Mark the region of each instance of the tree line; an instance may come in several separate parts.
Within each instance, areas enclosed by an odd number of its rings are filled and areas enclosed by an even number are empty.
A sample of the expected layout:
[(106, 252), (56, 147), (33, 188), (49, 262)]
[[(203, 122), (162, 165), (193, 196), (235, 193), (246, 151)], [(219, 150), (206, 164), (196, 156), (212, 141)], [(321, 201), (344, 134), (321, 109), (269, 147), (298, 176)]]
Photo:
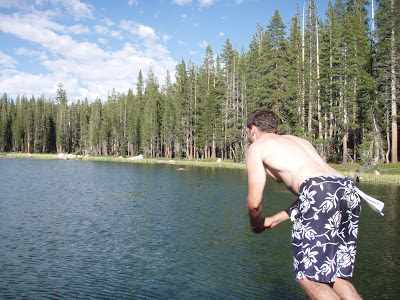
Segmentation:
[[(398, 162), (398, 118), (397, 114), (399, 62), (400, 0), (381, 0), (371, 3), (361, 0), (329, 2), (324, 20), (318, 16), (315, 0), (309, 0), (306, 6), (299, 8), (291, 20), (288, 31), (277, 9), (266, 27), (259, 24), (247, 51), (238, 49), (227, 38), (221, 54), (214, 55), (211, 45), (206, 48), (203, 65), (182, 61), (176, 67), (174, 84), (168, 72), (161, 86), (152, 70), (148, 70), (146, 78), (139, 71), (135, 93), (132, 89), (121, 93), (113, 90), (106, 100), (97, 99), (93, 101), (86, 99), (68, 103), (67, 92), (60, 83), (55, 98), (19, 96), (10, 100), (5, 92), (0, 101), (0, 151), (47, 153), (62, 152), (96, 155), (131, 156), (142, 154), (147, 157), (185, 158), (190, 159), (219, 158), (242, 161), (245, 155), (247, 115), (255, 109), (265, 107), (276, 111), (281, 121), (280, 132), (304, 137), (312, 142), (322, 156), (331, 162), (359, 161), (363, 163)], [(368, 8), (372, 13), (372, 19), (368, 20)]]

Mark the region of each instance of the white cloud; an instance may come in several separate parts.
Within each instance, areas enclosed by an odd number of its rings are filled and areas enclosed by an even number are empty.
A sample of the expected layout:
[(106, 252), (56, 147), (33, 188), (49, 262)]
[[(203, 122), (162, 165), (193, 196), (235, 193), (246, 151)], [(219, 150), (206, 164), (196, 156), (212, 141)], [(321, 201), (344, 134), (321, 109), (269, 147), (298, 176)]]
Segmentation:
[(85, 57), (88, 53), (92, 56), (103, 51), (94, 44), (91, 44), (86, 42), (82, 43), (78, 43), (72, 39), (70, 35), (60, 35), (50, 29), (57, 28), (57, 24), (46, 21), (38, 21), (36, 16), (29, 15), (25, 15), (21, 17), (17, 14), (12, 16), (8, 16), (4, 15), (0, 16), (0, 30), (14, 35), (22, 39), (36, 43), (52, 52), (51, 53), (65, 55), (66, 57), (79, 58)]
[(94, 26), (96, 33), (104, 35), (108, 33), (109, 31), (108, 27), (107, 26), (97, 25), (95, 26)]
[(73, 16), (78, 19), (83, 18), (93, 18), (93, 11), (94, 9), (92, 5), (84, 3), (79, 0), (34, 0), (36, 1), (28, 0), (0, 0), (0, 7), (5, 8), (18, 8), (19, 10), (23, 10), (36, 11), (35, 6), (40, 7), (50, 3), (54, 8), (53, 13), (58, 10), (62, 7), (66, 10)]
[(5, 74), (2, 71), (0, 74), (0, 86), (6, 89), (7, 96), (15, 98), (19, 95), (25, 95), (29, 96), (34, 95), (39, 96), (43, 94), (46, 95), (54, 95), (57, 89), (57, 84), (54, 79), (51, 75), (42, 75), (44, 74), (35, 75), (26, 73), (24, 72), (17, 71), (13, 72), (9, 72)]
[(206, 48), (208, 45), (207, 41), (201, 41), (200, 43), (199, 41), (199, 46), (203, 48)]
[[(208, 7), (214, 4), (215, 2), (215, 0), (200, 0), (198, 1), (200, 8), (204, 7)], [(192, 0), (172, 0), (172, 4), (173, 3), (180, 6), (184, 6), (192, 3)], [(239, 1), (243, 1), (241, 0), (236, 0), (236, 2)]]
[(139, 36), (145, 39), (150, 39), (155, 40), (160, 38), (155, 34), (155, 30), (150, 27), (143, 25), (140, 24), (138, 30), (138, 32)]
[(174, 0), (171, 2), (180, 6), (186, 5), (191, 3), (193, 1), (191, 0)]
[(155, 41), (159, 39), (159, 38), (155, 32), (154, 29), (148, 26), (136, 23), (132, 21), (122, 20), (120, 26), (123, 30), (130, 32), (130, 33), (148, 41)]
[(102, 44), (107, 44), (108, 42), (108, 40), (104, 38), (98, 38), (98, 41)]
[(163, 42), (165, 43), (169, 41), (169, 40), (173, 37), (167, 34), (164, 34), (162, 37)]
[(107, 18), (103, 20), (106, 25), (110, 27), (114, 25), (114, 22)]
[(221, 32), (217, 35), (220, 37), (224, 37), (225, 33), (224, 35), (224, 32)]
[(166, 41), (171, 37), (165, 34), (161, 40), (152, 27), (130, 21), (122, 21), (117, 31), (105, 26), (94, 26), (95, 32), (103, 35), (110, 34), (119, 38), (126, 34), (130, 35), (130, 42), (113, 50), (102, 49), (100, 45), (108, 42), (103, 36), (96, 36), (97, 43), (85, 41), (80, 43), (67, 33), (72, 31), (85, 33), (86, 27), (78, 25), (72, 28), (63, 26), (48, 19), (33, 13), (28, 14), (0, 15), (0, 30), (24, 41), (29, 41), (33, 46), (28, 49), (19, 47), (16, 51), (16, 55), (35, 57), (47, 71), (40, 74), (32, 74), (17, 69), (18, 60), (0, 51), (0, 77), (0, 86), (10, 98), (19, 95), (52, 96), (56, 94), (58, 82), (63, 84), (71, 101), (88, 98), (89, 102), (99, 98), (104, 101), (114, 88), (119, 92), (126, 92), (129, 88), (133, 88), (140, 69), (145, 74), (151, 66), (157, 78), (162, 79), (166, 77), (167, 68), (173, 74), (176, 63), (171, 57), (167, 48), (159, 42)]
[(39, 51), (31, 50), (24, 48), (17, 48), (15, 51), (16, 54), (21, 56), (36, 57), (37, 57), (43, 60), (48, 58), (47, 54), (44, 52)]
[(84, 26), (80, 25), (76, 25), (72, 26), (69, 26), (67, 29), (67, 31), (77, 35), (89, 33), (90, 32), (88, 28)]
[(0, 52), (0, 66), (3, 68), (14, 68), (17, 63), (17, 61), (13, 58), (10, 56), (6, 54), (1, 51)]
[(21, 9), (26, 9), (31, 8), (31, 6), (27, 0), (0, 0), (0, 7), (5, 8), (10, 8), (15, 7)]
[(214, 4), (215, 0), (199, 0), (199, 3), (200, 7), (208, 7)]
[(137, 6), (138, 5), (138, 1), (136, 0), (129, 0), (128, 3), (129, 6), (136, 5)]
[(110, 33), (112, 37), (119, 39), (123, 39), (123, 37), (120, 31), (112, 30)]
[(93, 8), (91, 5), (80, 2), (80, 0), (56, 0), (56, 2), (61, 2), (69, 12), (69, 13), (77, 18), (93, 18), (93, 13), (92, 15)]
[(2, 0), (0, 0), (0, 7), (7, 8), (9, 8), (13, 6), (14, 5), (16, 5), (13, 3), (18, 1)]

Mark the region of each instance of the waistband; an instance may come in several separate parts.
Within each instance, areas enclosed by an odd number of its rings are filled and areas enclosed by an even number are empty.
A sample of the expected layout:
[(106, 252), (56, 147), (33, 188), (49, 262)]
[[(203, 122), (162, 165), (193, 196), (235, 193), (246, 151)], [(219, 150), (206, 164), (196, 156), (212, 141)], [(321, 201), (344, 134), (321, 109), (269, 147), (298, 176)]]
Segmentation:
[(318, 184), (327, 181), (327, 180), (332, 181), (340, 182), (344, 182), (348, 180), (351, 181), (351, 180), (343, 176), (315, 176), (317, 177), (312, 177), (305, 179), (301, 185), (300, 184), (299, 193), (301, 194), (304, 188), (313, 184)]
[(384, 216), (383, 212), (382, 211), (384, 207), (385, 204), (381, 201), (368, 195), (363, 192), (355, 185), (353, 183), (351, 180), (345, 177), (339, 176), (320, 176), (316, 177), (312, 177), (305, 180), (301, 185), (299, 191), (300, 195), (302, 193), (303, 189), (310, 185), (319, 184), (328, 181), (335, 181), (338, 183), (343, 183), (347, 181), (349, 181), (358, 195), (365, 200), (372, 209), (377, 212), (383, 216)]

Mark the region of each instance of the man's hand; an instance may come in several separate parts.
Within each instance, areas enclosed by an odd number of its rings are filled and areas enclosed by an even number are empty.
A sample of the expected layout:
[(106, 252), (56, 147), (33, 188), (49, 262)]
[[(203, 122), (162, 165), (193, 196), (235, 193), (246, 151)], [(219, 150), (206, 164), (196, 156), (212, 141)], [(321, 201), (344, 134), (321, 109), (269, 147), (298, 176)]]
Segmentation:
[(271, 229), (273, 228), (280, 223), (285, 221), (289, 219), (289, 216), (287, 212), (286, 211), (282, 211), (273, 216), (264, 218), (264, 227), (267, 228)]
[(276, 223), (274, 221), (273, 217), (266, 217), (264, 221), (264, 227), (270, 229), (274, 227), (275, 227)]
[(289, 216), (286, 211), (282, 211), (270, 217), (260, 217), (254, 222), (251, 225), (252, 232), (257, 233), (261, 233), (267, 229), (271, 229), (273, 228), (280, 223), (289, 220)]
[(252, 224), (251, 228), (253, 233), (257, 233), (257, 234), (261, 233), (266, 229), (264, 225), (265, 219), (264, 217), (260, 217), (254, 224)]

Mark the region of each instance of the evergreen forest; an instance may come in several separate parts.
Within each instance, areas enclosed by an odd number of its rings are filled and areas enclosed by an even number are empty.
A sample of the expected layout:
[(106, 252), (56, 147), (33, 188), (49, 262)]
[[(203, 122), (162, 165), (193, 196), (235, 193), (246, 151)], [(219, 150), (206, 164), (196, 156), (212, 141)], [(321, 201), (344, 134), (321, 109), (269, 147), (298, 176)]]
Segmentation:
[(135, 156), (141, 154), (148, 158), (158, 157), (195, 159), (220, 158), (243, 162), (247, 146), (246, 120), (249, 113), (258, 108), (265, 107), (277, 113), (281, 121), (279, 129), (281, 134), (293, 134), (310, 140), (317, 150), (328, 162), (343, 163), (356, 161), (364, 164), (398, 162), (398, 125), (397, 104), (399, 99), (400, 33), (400, 0), (379, 0), (370, 2), (363, 0), (331, 0), (324, 18), (318, 17), (315, 0), (308, 0), (306, 7), (300, 7), (286, 26), (277, 10), (264, 28), (259, 23), (247, 51), (234, 45), (227, 39), (220, 54), (213, 53), (211, 44), (207, 46), (202, 65), (196, 65), (191, 61), (182, 61), (176, 66), (174, 79), (168, 73), (165, 78), (156, 78), (152, 69), (140, 71), (137, 75), (137, 87), (126, 91), (111, 91), (107, 99), (82, 99), (71, 102), (61, 82), (55, 98), (19, 96), (11, 100), (4, 92), (0, 101), (0, 152), (53, 153), (71, 153), (84, 155)]

